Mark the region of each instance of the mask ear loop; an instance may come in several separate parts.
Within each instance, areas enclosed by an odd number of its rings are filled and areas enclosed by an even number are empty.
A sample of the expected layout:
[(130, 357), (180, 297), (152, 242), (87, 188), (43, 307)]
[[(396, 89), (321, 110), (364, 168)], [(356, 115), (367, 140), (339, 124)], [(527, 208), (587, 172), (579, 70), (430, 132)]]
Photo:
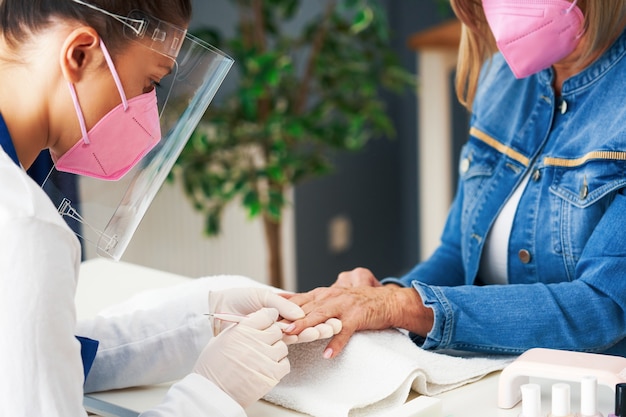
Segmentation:
[(567, 14), (571, 12), (576, 6), (578, 0), (574, 0), (569, 8), (566, 9), (565, 14)]
[[(565, 10), (563, 14), (568, 14), (574, 10), (577, 6), (577, 4), (578, 0), (574, 0), (570, 6)], [(584, 28), (579, 32), (581, 33), (577, 34), (575, 39), (578, 39), (583, 36), (584, 32), (585, 34)]]
[(125, 112), (128, 108), (128, 104), (124, 90), (120, 79), (107, 48), (101, 38), (100, 40), (100, 44), (103, 54), (111, 72), (124, 106)]
[[(119, 93), (124, 107), (125, 112), (128, 108), (128, 103), (118, 74), (113, 63), (110, 55), (102, 39), (100, 39), (100, 45), (106, 62), (110, 70)], [(84, 144), (90, 144), (84, 116), (77, 95), (74, 85), (72, 83), (68, 83), (72, 99), (80, 126)]]
[(87, 131), (83, 113), (79, 103), (76, 91), (74, 85), (70, 82), (68, 84), (73, 103), (76, 111), (77, 117), (80, 125), (82, 136), (83, 143), (90, 144)]

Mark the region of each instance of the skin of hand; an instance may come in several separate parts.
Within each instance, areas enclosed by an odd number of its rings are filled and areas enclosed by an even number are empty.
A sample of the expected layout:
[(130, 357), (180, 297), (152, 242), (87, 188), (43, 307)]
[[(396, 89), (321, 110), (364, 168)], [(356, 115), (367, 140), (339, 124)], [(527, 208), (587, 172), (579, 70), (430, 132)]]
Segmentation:
[(361, 330), (378, 330), (396, 327), (405, 329), (424, 336), (431, 330), (434, 320), (432, 309), (424, 306), (416, 289), (400, 287), (396, 285), (376, 285), (371, 279), (375, 276), (363, 267), (343, 274), (333, 286), (317, 288), (307, 293), (283, 295), (303, 309), (306, 314), (305, 318), (293, 322), (292, 327), (286, 330), (286, 334), (297, 335), (305, 329), (320, 324), (331, 318), (340, 319), (343, 329), (332, 338), (324, 352), (324, 358), (335, 358), (343, 349), (354, 332)]
[(360, 287), (362, 286), (379, 287), (383, 286), (380, 282), (369, 269), (360, 267), (349, 271), (341, 272), (338, 276), (337, 280), (333, 283), (331, 287)]

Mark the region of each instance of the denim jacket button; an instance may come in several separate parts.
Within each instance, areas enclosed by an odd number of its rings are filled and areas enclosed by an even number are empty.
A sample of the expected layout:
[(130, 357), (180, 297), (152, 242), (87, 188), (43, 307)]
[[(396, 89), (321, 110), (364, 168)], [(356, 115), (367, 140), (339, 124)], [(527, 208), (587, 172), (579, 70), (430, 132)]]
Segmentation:
[(584, 200), (588, 195), (588, 187), (586, 184), (582, 186), (580, 192), (580, 198)]
[(518, 253), (518, 256), (521, 262), (525, 264), (529, 263), (531, 259), (531, 255), (529, 251), (525, 249), (521, 249)]
[(541, 177), (541, 173), (539, 169), (535, 169), (532, 174), (532, 177), (533, 181), (538, 181)]
[(561, 114), (565, 114), (567, 112), (568, 106), (568, 105), (567, 101), (563, 100), (562, 101), (560, 105), (560, 110)]
[(466, 173), (469, 169), (470, 165), (470, 160), (467, 158), (465, 158), (461, 161), (460, 166), (460, 170), (462, 174)]

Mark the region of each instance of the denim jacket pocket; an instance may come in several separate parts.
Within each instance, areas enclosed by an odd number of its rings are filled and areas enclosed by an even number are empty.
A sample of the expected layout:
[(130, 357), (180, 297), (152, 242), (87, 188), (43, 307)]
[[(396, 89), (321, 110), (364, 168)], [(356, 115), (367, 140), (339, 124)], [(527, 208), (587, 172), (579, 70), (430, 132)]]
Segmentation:
[(493, 174), (496, 166), (501, 155), (494, 149), (489, 146), (477, 141), (470, 140), (463, 146), (459, 160), (459, 177), (461, 181), (460, 187), (463, 187), (464, 199), (471, 199), (479, 193), (486, 179), (490, 178)]
[(576, 265), (587, 242), (601, 218), (619, 190), (626, 185), (626, 161), (601, 159), (595, 159), (576, 166), (558, 166), (574, 160), (561, 160), (553, 158), (549, 158), (554, 165), (546, 164), (546, 169), (552, 168), (553, 172), (552, 182), (550, 186), (551, 200), (551, 212), (550, 219), (551, 227), (552, 245), (555, 252), (561, 254), (570, 280), (574, 279)]
[(488, 181), (493, 176), (500, 155), (496, 150), (481, 142), (470, 139), (463, 147), (461, 153), (459, 161), (459, 174), (460, 182), (458, 186), (462, 188), (463, 198), (462, 224), (465, 225), (468, 218), (474, 211), (476, 203), (480, 200), (479, 196), (484, 192), (484, 188)]

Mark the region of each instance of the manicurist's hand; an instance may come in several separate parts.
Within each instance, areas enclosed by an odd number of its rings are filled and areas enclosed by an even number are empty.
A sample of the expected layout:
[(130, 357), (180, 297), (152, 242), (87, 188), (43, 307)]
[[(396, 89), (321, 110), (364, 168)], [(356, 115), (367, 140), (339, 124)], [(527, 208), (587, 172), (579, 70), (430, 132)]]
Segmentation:
[[(234, 288), (226, 290), (212, 291), (209, 292), (209, 313), (227, 313), (245, 316), (255, 312), (263, 308), (275, 308), (278, 312), (280, 316), (288, 321), (293, 321), (304, 317), (304, 312), (299, 306), (268, 289), (262, 288)], [(214, 319), (213, 326), (215, 335), (233, 324)]]
[(324, 353), (324, 357), (329, 358), (337, 356), (343, 349), (354, 332), (361, 330), (378, 330), (396, 327), (406, 329), (424, 336), (430, 331), (434, 320), (432, 310), (424, 306), (419, 295), (414, 288), (403, 288), (393, 285), (383, 286), (355, 286), (347, 287), (337, 286), (317, 288), (307, 293), (288, 295), (283, 295), (291, 301), (301, 306), (306, 314), (305, 318), (293, 322), (293, 328), (288, 330), (286, 334), (298, 334), (307, 328), (313, 327), (331, 318), (338, 318), (342, 324), (342, 330), (331, 339)]
[(260, 310), (251, 314), (241, 322), (224, 330), (218, 335), (210, 340), (202, 352), (194, 367), (193, 372), (200, 374), (214, 383), (236, 401), (244, 408), (250, 405), (262, 397), (274, 387), (290, 370), (290, 365), (287, 358), (288, 348), (282, 340), (283, 334), (276, 322), (278, 310), (270, 308)]
[[(284, 327), (289, 325), (293, 321), (304, 317), (304, 312), (299, 306), (270, 290), (263, 288), (234, 288), (230, 289), (209, 292), (209, 313), (225, 313), (246, 316), (263, 308), (275, 308), (278, 312)], [(341, 331), (342, 324), (337, 318), (330, 318), (325, 321), (304, 329), (299, 329), (298, 334), (284, 333), (283, 340), (287, 345), (312, 342), (316, 340), (329, 338)], [(232, 323), (210, 318), (212, 323), (215, 336), (234, 324)]]
[[(294, 344), (307, 343), (318, 340), (330, 338), (339, 333), (342, 329), (342, 322), (336, 318), (331, 318), (323, 322), (311, 327), (304, 328), (297, 334), (290, 334), (289, 331), (285, 330), (286, 333), (283, 336), (283, 341), (288, 345)], [(295, 330), (295, 325), (293, 327)]]

